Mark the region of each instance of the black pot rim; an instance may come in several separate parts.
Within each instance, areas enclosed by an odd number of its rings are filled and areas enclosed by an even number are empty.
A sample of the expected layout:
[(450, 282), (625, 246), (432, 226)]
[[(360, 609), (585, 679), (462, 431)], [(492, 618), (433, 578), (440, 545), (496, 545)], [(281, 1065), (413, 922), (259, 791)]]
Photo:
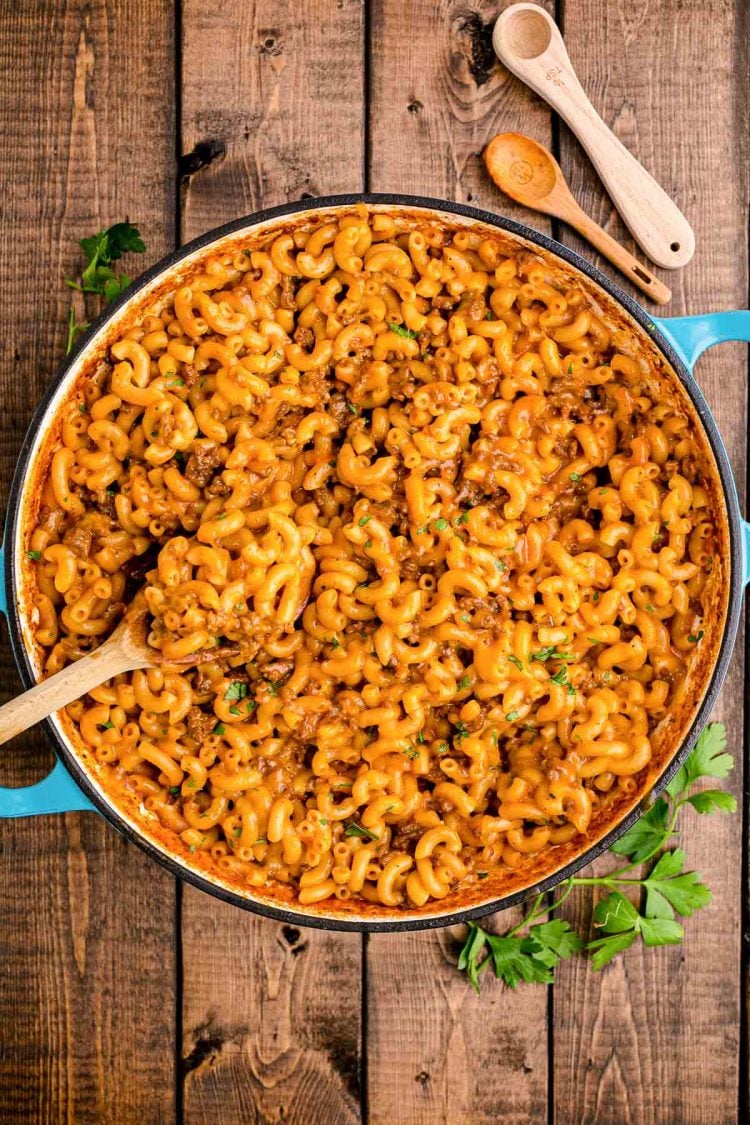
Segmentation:
[(92, 804), (121, 833), (178, 878), (228, 903), (280, 922), (328, 930), (371, 933), (416, 931), (466, 923), (509, 908), (553, 888), (601, 855), (642, 815), (644, 808), (665, 788), (692, 749), (715, 704), (727, 672), (740, 619), (742, 597), (741, 520), (738, 498), (727, 454), (715, 420), (691, 372), (645, 310), (625, 292), (581, 256), (541, 232), (510, 219), (472, 206), (428, 197), (395, 193), (356, 193), (313, 198), (265, 209), (212, 229), (162, 258), (137, 278), (132, 285), (95, 320), (57, 370), (35, 412), (19, 452), (9, 494), (5, 533), (5, 587), (8, 592), (8, 628), (13, 654), (25, 688), (36, 682), (29, 656), (24, 646), (12, 555), (21, 509), (20, 502), (34, 438), (45, 416), (50, 401), (90, 341), (138, 291), (191, 255), (223, 238), (259, 224), (293, 215), (363, 203), (441, 212), (480, 222), (531, 242), (568, 263), (607, 292), (653, 340), (680, 379), (702, 423), (717, 464), (727, 509), (730, 539), (730, 585), (725, 628), (716, 662), (701, 704), (681, 746), (638, 807), (590, 847), (554, 873), (532, 885), (483, 904), (422, 917), (399, 919), (329, 917), (246, 897), (189, 868), (129, 824), (116, 808), (102, 797), (68, 743), (48, 719), (43, 724), (58, 757)]

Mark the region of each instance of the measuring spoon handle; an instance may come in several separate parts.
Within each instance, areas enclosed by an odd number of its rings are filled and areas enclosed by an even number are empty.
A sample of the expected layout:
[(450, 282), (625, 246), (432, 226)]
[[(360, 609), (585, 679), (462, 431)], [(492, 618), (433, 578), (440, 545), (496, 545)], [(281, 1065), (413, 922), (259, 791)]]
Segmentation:
[(545, 10), (532, 3), (518, 3), (505, 10), (494, 25), (493, 42), (496, 53), (505, 66), (553, 107), (576, 135), (589, 156), (609, 194), (636, 241), (652, 261), (665, 268), (673, 269), (687, 265), (695, 252), (695, 236), (687, 220), (662, 188), (615, 136), (597, 113), (585, 93), (573, 68), (558, 27)]

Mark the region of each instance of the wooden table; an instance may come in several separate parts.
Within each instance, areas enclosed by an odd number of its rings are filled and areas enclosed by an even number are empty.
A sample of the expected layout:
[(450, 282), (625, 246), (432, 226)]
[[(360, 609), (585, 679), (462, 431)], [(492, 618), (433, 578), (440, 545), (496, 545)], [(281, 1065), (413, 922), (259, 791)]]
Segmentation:
[[(714, 890), (714, 906), (688, 922), (685, 947), (630, 952), (598, 976), (581, 960), (562, 966), (553, 989), (524, 985), (514, 994), (488, 978), (479, 998), (454, 969), (458, 935), (450, 932), (370, 937), (297, 929), (253, 917), (179, 884), (94, 814), (6, 822), (0, 826), (0, 1122), (239, 1123), (261, 1122), (479, 1125), (483, 1122), (729, 1122), (739, 1119), (747, 1078), (741, 946), (745, 847), (740, 816), (686, 820), (688, 856)], [(149, 261), (212, 226), (282, 200), (367, 188), (421, 193), (477, 203), (550, 230), (548, 222), (512, 206), (488, 183), (479, 153), (493, 133), (516, 128), (554, 146), (577, 199), (617, 237), (631, 244), (588, 162), (566, 128), (494, 61), (490, 33), (502, 0), (181, 0), (7, 0), (0, 4), (0, 358), (0, 474), (6, 487), (27, 421), (63, 350), (70, 295), (62, 280), (80, 260), (75, 240), (127, 215), (146, 235)], [(747, 5), (741, 0), (560, 0), (556, 13), (578, 74), (605, 118), (688, 214), (699, 246), (690, 267), (672, 277), (674, 314), (747, 304)], [(746, 477), (747, 350), (727, 345), (702, 359), (698, 377), (718, 418), (742, 490)], [(732, 786), (740, 798), (745, 686), (741, 642), (719, 706), (738, 761)], [(43, 776), (52, 756), (37, 732), (4, 748), (2, 781), (20, 785)], [(19, 687), (6, 644), (2, 648), (2, 685), (8, 695)], [(585, 929), (592, 901), (579, 893), (570, 912)], [(566, 228), (556, 236), (593, 257)]]

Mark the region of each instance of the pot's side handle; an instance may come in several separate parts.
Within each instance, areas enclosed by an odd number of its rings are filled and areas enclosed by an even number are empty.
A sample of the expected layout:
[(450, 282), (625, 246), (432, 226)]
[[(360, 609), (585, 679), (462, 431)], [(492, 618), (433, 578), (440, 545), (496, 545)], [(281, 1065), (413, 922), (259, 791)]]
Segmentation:
[[(0, 818), (13, 818), (43, 814), (51, 814), (72, 811), (98, 811), (75, 783), (61, 762), (57, 759), (50, 774), (40, 782), (29, 786), (12, 788), (0, 786)], [(0, 612), (7, 615), (7, 603), (4, 584), (0, 581)], [(4, 552), (0, 545), (0, 575), (4, 574)]]
[(708, 347), (720, 343), (734, 341), (750, 341), (750, 310), (735, 310), (692, 316), (664, 318), (654, 318), (655, 325), (667, 338), (688, 368), (692, 370), (697, 360)]
[[(734, 341), (750, 341), (750, 310), (735, 310), (702, 315), (668, 318), (654, 318), (655, 325), (668, 339), (678, 354), (691, 371), (698, 359), (707, 348), (718, 343)], [(743, 520), (743, 581), (746, 586), (750, 581), (750, 522)]]

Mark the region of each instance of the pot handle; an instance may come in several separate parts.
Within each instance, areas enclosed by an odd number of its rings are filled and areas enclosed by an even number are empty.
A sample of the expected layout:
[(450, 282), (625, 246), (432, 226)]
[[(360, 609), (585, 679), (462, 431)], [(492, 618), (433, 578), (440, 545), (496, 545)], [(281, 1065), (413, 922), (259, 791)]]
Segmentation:
[(655, 326), (669, 341), (688, 368), (692, 371), (697, 360), (708, 347), (722, 342), (741, 341), (750, 342), (750, 310), (735, 310), (692, 316), (662, 318), (654, 317)]
[[(48, 776), (41, 781), (30, 786), (9, 788), (0, 786), (0, 819), (24, 817), (34, 815), (60, 813), (71, 811), (98, 811), (76, 784), (60, 760), (56, 759), (54, 767)], [(4, 584), (0, 582), (0, 612), (7, 616), (7, 602)], [(4, 573), (4, 550), (0, 545), (0, 575)]]
[[(750, 310), (734, 310), (700, 315), (664, 318), (654, 317), (655, 327), (665, 336), (691, 372), (696, 362), (706, 349), (715, 344), (734, 341), (750, 342)], [(742, 531), (743, 585), (750, 583), (750, 522), (742, 520)]]

